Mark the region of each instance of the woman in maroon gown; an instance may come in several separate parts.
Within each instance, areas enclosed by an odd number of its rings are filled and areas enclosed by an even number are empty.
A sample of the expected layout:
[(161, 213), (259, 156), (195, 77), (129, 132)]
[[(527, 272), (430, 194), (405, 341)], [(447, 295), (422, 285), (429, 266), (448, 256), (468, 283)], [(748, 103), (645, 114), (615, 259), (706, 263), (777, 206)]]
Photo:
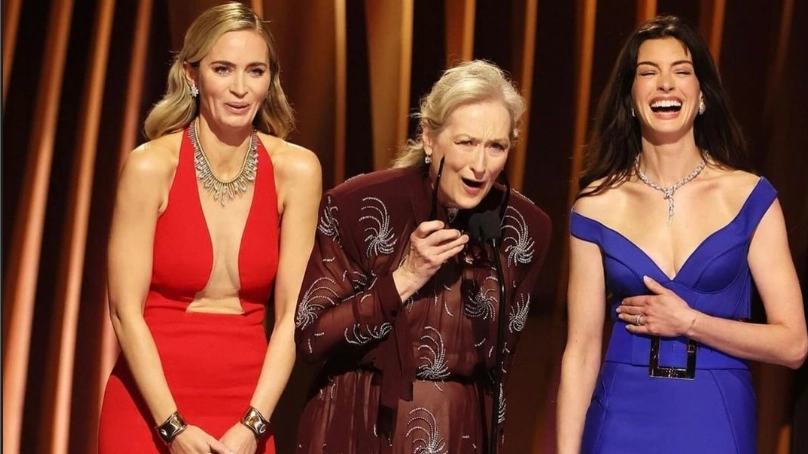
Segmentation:
[[(323, 199), (314, 250), (306, 272), (296, 315), (298, 354), (310, 361), (324, 360), (304, 410), (298, 432), (298, 453), (484, 453), (493, 445), (498, 452), (502, 444), (502, 431), (493, 444), (489, 438), (494, 391), (504, 390), (519, 333), (525, 325), (531, 301), (535, 301), (536, 280), (547, 249), (550, 231), (549, 217), (525, 197), (498, 182), (518, 134), (517, 124), (524, 109), (523, 99), (495, 65), (477, 60), (448, 70), (421, 103), (419, 134), (410, 142), (393, 169), (358, 176), (327, 192)], [(495, 249), (466, 232), (481, 212), (494, 217), (492, 236), (502, 235)], [(503, 422), (506, 405), (503, 398), (496, 409), (498, 426)], [(496, 354), (499, 325), (502, 329), (501, 355)], [(495, 374), (498, 357), (503, 359), (503, 374)], [(500, 306), (500, 282), (505, 291), (504, 306)], [(502, 282), (497, 274), (497, 261), (501, 262)], [(492, 386), (497, 375), (502, 387)]]

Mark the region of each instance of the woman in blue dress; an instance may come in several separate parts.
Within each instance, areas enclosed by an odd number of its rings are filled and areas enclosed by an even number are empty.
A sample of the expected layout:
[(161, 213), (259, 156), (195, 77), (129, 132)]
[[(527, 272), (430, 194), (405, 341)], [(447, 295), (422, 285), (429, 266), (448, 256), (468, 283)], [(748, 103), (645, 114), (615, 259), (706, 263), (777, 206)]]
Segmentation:
[[(572, 210), (568, 305), (569, 325), (558, 399), (558, 454), (599, 453), (727, 453), (750, 454), (756, 453), (756, 403), (747, 359), (798, 368), (804, 361), (808, 345), (801, 293), (787, 242), (784, 219), (776, 193), (768, 181), (745, 170), (744, 145), (740, 129), (730, 113), (715, 64), (704, 41), (694, 29), (676, 17), (664, 16), (645, 22), (629, 37), (619, 56), (600, 103), (587, 155), (587, 166), (579, 181), (581, 192)], [(749, 323), (752, 280), (760, 293), (766, 312), (767, 323)], [(607, 315), (615, 324), (601, 368), (603, 327)]]

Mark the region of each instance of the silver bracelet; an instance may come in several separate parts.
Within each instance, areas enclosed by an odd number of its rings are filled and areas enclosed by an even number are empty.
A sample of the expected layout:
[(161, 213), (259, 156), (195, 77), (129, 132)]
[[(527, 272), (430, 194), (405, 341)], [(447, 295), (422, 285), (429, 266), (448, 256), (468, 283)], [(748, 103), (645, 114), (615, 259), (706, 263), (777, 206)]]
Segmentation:
[(178, 434), (184, 431), (188, 426), (178, 411), (174, 411), (166, 421), (156, 427), (157, 432), (160, 437), (166, 444), (170, 444)]
[(240, 422), (254, 433), (256, 439), (260, 439), (268, 435), (268, 430), (270, 422), (264, 418), (258, 410), (251, 406), (250, 406)]

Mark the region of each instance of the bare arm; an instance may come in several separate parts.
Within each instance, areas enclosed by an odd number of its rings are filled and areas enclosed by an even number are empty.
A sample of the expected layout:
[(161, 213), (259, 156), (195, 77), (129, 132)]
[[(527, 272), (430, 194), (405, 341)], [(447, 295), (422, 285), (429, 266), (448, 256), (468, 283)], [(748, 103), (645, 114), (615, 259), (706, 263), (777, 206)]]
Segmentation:
[(559, 454), (578, 454), (580, 450), (586, 414), (596, 382), (601, 362), (603, 329), (605, 314), (605, 280), (600, 248), (596, 245), (571, 236), (570, 251), (570, 269), (568, 289), (568, 332), (566, 348), (563, 354), (557, 408), (557, 438)]
[(143, 309), (151, 278), (155, 227), (159, 213), (166, 201), (169, 183), (173, 174), (169, 160), (158, 155), (159, 150), (149, 150), (147, 145), (133, 152), (127, 159), (120, 178), (112, 221), (108, 253), (108, 288), (111, 320), (123, 353), (149, 409), (154, 423), (162, 423), (177, 409), (168, 387), (153, 338), (143, 318)]
[(802, 298), (796, 273), (788, 246), (784, 220), (779, 202), (775, 200), (760, 222), (752, 239), (748, 255), (749, 266), (765, 308), (767, 319), (765, 324), (747, 323), (711, 316), (692, 309), (674, 293), (646, 277), (646, 284), (656, 295), (635, 297), (628, 300), (627, 305), (640, 304), (621, 311), (620, 317), (627, 321), (633, 318), (633, 313), (641, 310), (647, 323), (640, 327), (628, 325), (630, 331), (645, 334), (649, 333), (670, 336), (684, 335), (736, 357), (782, 365), (793, 368), (799, 368), (805, 360), (808, 344)]
[(275, 315), (274, 326), (257, 387), (250, 404), (268, 418), (272, 415), (289, 378), (295, 361), (294, 318), (296, 304), (310, 252), (313, 246), (317, 221), (317, 211), (322, 192), (322, 174), (320, 164), (315, 155), (309, 151), (298, 147), (287, 146), (283, 154), (277, 153), (274, 157), (280, 198), (283, 209), (281, 217), (279, 265), (275, 285), (274, 303)]
[[(167, 200), (168, 189), (173, 178), (175, 166), (169, 157), (169, 152), (147, 144), (133, 152), (127, 159), (119, 181), (110, 235), (108, 257), (108, 286), (111, 321), (122, 351), (152, 417), (153, 426), (163, 423), (177, 408), (167, 383), (153, 337), (143, 317), (144, 304), (151, 280), (154, 237), (157, 219)], [(181, 449), (175, 452), (229, 452), (222, 444), (195, 426), (189, 426), (187, 430), (179, 434), (172, 444), (172, 449)]]

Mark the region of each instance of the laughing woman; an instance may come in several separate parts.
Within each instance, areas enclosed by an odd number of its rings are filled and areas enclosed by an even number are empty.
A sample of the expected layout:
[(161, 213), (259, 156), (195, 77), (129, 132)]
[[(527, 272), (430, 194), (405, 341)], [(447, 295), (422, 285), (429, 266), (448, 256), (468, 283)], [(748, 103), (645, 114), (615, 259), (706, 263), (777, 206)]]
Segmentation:
[[(569, 324), (558, 401), (558, 441), (560, 454), (597, 453), (672, 453), (751, 454), (756, 453), (756, 407), (748, 359), (798, 368), (804, 360), (808, 343), (799, 285), (787, 242), (783, 215), (774, 190), (767, 180), (744, 170), (744, 146), (740, 132), (729, 111), (717, 69), (701, 36), (678, 18), (666, 16), (642, 24), (625, 43), (601, 100), (589, 150), (589, 164), (579, 182), (581, 192), (571, 212), (570, 272), (568, 298)], [(767, 323), (749, 323), (752, 279), (759, 290), (766, 312)], [(602, 369), (601, 364), (603, 324), (606, 316), (615, 321)]]

